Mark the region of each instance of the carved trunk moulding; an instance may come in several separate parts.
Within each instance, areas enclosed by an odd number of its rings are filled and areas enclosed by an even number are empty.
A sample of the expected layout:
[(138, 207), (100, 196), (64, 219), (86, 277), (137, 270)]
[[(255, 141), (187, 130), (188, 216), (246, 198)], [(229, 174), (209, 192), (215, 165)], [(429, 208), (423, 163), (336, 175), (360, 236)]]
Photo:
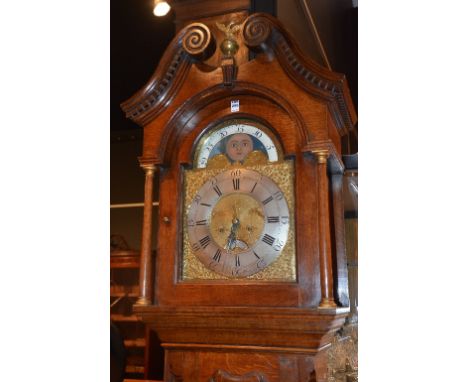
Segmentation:
[[(140, 299), (133, 309), (158, 335), (166, 351), (165, 381), (212, 382), (254, 382), (307, 382), (315, 379), (314, 356), (330, 346), (334, 333), (342, 327), (349, 310), (341, 187), (344, 168), (341, 158), (341, 138), (355, 128), (356, 116), (345, 77), (322, 67), (304, 55), (276, 18), (263, 14), (254, 15), (221, 23), (193, 23), (180, 30), (167, 49), (154, 74), (143, 88), (121, 105), (127, 117), (144, 128), (144, 138), (140, 165), (146, 170), (145, 221), (142, 236), (142, 248), (150, 248), (153, 236), (157, 242), (157, 254), (155, 262), (143, 249), (141, 258)], [(244, 278), (237, 267), (248, 257), (233, 259), (239, 253), (247, 257), (247, 246), (250, 258), (263, 267), (261, 248), (281, 251), (278, 259), (287, 257), (288, 265), (284, 279), (276, 276), (282, 267), (271, 268), (274, 272), (256, 273), (250, 267)], [(227, 160), (228, 146), (221, 140), (209, 144), (214, 134), (234, 134), (233, 129), (248, 136), (257, 154), (231, 162)], [(217, 188), (216, 179), (232, 188), (231, 197), (253, 207), (242, 213), (242, 205), (215, 208), (204, 218), (190, 219), (191, 204), (202, 203), (207, 208), (213, 207), (202, 195), (228, 200), (225, 189)], [(186, 273), (185, 254), (201, 252), (213, 245), (213, 264), (204, 263), (210, 270)], [(222, 277), (211, 276), (222, 256), (232, 256), (233, 273), (222, 271)], [(222, 221), (227, 213), (226, 225), (209, 226), (207, 235), (193, 245), (193, 236), (213, 221)], [(215, 151), (218, 146), (221, 154), (211, 162), (206, 158), (198, 161), (200, 146)], [(269, 196), (255, 196), (257, 184), (267, 189), (271, 183), (280, 188)], [(154, 217), (152, 206), (153, 183), (159, 190), (159, 209)], [(267, 205), (273, 200), (287, 213), (269, 214)], [(247, 50), (256, 57), (249, 61), (238, 55)], [(227, 239), (226, 245), (213, 243), (216, 235)], [(285, 239), (280, 240), (273, 233), (274, 223)], [(239, 192), (248, 180), (248, 189), (241, 198)], [(272, 146), (278, 155), (265, 158)], [(281, 180), (283, 173), (290, 174), (286, 181)], [(273, 168), (284, 169), (273, 176)], [(244, 216), (258, 223), (248, 223)]]
[(230, 373), (223, 370), (217, 370), (214, 375), (210, 378), (208, 382), (269, 382), (266, 378), (262, 373), (254, 372), (250, 372), (243, 375), (233, 375)]

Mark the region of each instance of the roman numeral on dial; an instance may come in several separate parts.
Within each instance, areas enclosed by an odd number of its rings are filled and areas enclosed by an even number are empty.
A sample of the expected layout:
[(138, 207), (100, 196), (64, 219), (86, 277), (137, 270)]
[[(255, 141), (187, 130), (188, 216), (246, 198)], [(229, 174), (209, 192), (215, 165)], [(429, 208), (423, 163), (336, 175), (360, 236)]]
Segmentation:
[[(267, 217), (267, 222), (270, 223), (279, 223), (279, 216), (271, 216)], [(198, 225), (198, 222), (197, 223)]]
[(272, 201), (273, 199), (273, 197), (271, 196), (266, 199), (262, 201), (263, 205), (265, 205)]
[(231, 171), (231, 173), (233, 185), (234, 190), (239, 190), (240, 186), (240, 179), (241, 173), (242, 173), (240, 169), (236, 169), (236, 170)]
[(222, 250), (218, 249), (217, 250), (214, 256), (213, 255), (213, 260), (217, 261), (219, 264), (221, 256), (221, 251)]
[(222, 194), (222, 193), (218, 186), (216, 185), (213, 187), (214, 191), (219, 195), (217, 196), (221, 196)]
[(262, 239), (262, 241), (271, 246), (272, 246), (275, 240), (275, 238), (267, 234), (265, 234)]
[(199, 241), (200, 244), (203, 249), (204, 249), (208, 246), (211, 241), (210, 237), (208, 236), (206, 236), (200, 240)]
[(235, 263), (236, 267), (240, 267), (240, 260), (239, 255), (236, 254)]
[(196, 222), (196, 225), (205, 225), (207, 224), (207, 220), (205, 219), (206, 220), (201, 220)]

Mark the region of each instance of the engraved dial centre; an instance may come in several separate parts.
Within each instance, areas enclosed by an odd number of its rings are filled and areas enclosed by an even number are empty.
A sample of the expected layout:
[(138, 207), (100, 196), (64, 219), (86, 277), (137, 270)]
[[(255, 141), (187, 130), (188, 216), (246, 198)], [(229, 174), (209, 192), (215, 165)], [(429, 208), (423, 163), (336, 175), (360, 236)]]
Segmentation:
[(265, 220), (263, 209), (260, 203), (254, 198), (246, 194), (238, 193), (223, 196), (214, 207), (211, 214), (210, 234), (218, 246), (233, 254), (241, 253), (250, 249), (259, 239), (264, 228)]

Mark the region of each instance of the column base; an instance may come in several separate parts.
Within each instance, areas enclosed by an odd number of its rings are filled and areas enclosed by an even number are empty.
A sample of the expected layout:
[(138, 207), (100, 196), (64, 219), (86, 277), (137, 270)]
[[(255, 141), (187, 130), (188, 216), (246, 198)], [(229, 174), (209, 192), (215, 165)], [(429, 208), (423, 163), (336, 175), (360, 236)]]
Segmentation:
[(147, 306), (151, 305), (151, 301), (148, 298), (140, 296), (136, 302), (135, 301), (135, 305)]
[(319, 308), (336, 308), (337, 306), (333, 299), (327, 298), (323, 298), (325, 299), (322, 299), (319, 305)]

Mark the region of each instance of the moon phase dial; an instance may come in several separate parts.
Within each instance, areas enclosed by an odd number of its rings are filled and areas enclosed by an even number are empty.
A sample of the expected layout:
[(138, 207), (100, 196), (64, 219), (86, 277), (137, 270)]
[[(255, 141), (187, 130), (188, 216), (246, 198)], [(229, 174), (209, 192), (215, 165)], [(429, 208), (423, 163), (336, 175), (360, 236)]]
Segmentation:
[(240, 278), (252, 275), (262, 270), (276, 260), (285, 246), (288, 239), (289, 225), (289, 212), (288, 205), (280, 188), (270, 178), (250, 169), (236, 168), (219, 173), (203, 184), (191, 202), (187, 216), (187, 225), (188, 237), (192, 251), (199, 260), (209, 269), (224, 276)]

